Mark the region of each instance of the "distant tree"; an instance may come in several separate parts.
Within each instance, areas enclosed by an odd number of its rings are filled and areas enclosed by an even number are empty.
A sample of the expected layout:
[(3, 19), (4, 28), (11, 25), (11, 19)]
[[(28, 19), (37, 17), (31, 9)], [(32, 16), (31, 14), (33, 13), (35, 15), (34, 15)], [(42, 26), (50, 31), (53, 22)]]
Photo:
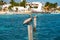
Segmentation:
[(14, 0), (10, 0), (10, 2), (11, 6), (9, 6), (9, 10), (12, 10), (10, 9), (14, 6), (15, 2)]
[(0, 0), (0, 5), (1, 5), (5, 4), (3, 2), (3, 0)]
[(7, 4), (5, 1), (4, 4)]
[(9, 6), (9, 10), (13, 10), (11, 8), (15, 6), (19, 6), (19, 3), (17, 3), (13, 0), (10, 0), (10, 2), (11, 6)]
[(58, 4), (56, 3), (52, 4), (54, 3), (46, 2), (45, 7), (48, 6), (49, 6), (50, 10), (52, 8), (56, 8)]
[(25, 7), (26, 5), (26, 0), (24, 0), (19, 3), (15, 2), (14, 0), (10, 0), (10, 2), (11, 6), (9, 7), (10, 11), (12, 7), (15, 6), (21, 6)]
[(18, 3), (13, 0), (10, 1), (11, 6), (19, 6), (19, 3)]
[(15, 4), (14, 0), (10, 0), (11, 7), (12, 6), (14, 6), (14, 2)]
[(21, 6), (25, 7), (26, 5), (26, 0), (22, 0), (24, 1), (20, 2), (20, 6)]
[(46, 2), (45, 7), (49, 5), (51, 4), (48, 2)]
[(7, 9), (12, 10), (12, 7), (14, 6), (9, 6), (9, 8)]
[(2, 6), (0, 6), (0, 12), (2, 10)]
[(59, 4), (55, 3), (46, 2), (44, 8), (45, 10), (50, 11), (56, 11), (58, 5)]
[(7, 3), (2, 0), (0, 0), (0, 5), (3, 5)]
[(54, 8), (56, 8), (58, 4), (56, 3), (54, 3)]

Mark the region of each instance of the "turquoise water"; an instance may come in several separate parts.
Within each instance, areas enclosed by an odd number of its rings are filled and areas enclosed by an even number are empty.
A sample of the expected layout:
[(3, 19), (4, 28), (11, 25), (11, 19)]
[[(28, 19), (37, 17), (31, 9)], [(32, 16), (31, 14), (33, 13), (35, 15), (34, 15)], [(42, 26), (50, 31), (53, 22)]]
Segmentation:
[[(27, 28), (27, 24), (23, 25), (23, 21), (31, 16), (27, 14), (18, 14), (20, 15), (16, 14), (12, 14), (14, 15), (0, 15), (0, 40), (28, 40), (28, 33)], [(32, 14), (32, 18), (33, 16), (37, 16), (37, 22), (36, 25), (37, 23), (36, 32), (33, 33), (34, 40), (60, 40), (60, 14)], [(33, 26), (33, 21), (29, 24), (32, 24)]]

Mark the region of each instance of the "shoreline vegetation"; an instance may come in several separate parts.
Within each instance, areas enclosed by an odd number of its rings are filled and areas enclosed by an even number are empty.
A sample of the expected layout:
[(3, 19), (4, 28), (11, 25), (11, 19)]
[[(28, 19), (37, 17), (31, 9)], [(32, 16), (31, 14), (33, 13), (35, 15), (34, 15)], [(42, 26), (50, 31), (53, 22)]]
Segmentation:
[[(8, 7), (4, 7), (4, 5), (7, 5), (7, 3), (2, 0), (0, 0), (0, 14), (13, 14), (14, 13), (14, 14), (31, 14), (31, 13), (52, 13), (53, 12), (53, 13), (60, 13), (60, 7), (58, 7), (58, 3), (50, 3), (50, 2), (47, 2), (45, 4), (39, 3), (42, 4), (41, 8), (40, 8), (42, 11), (38, 11), (38, 10), (36, 10), (36, 9), (38, 9), (38, 5), (37, 4), (35, 5), (35, 4), (32, 4), (32, 7), (30, 3), (26, 2), (26, 0), (24, 0), (20, 2), (19, 3), (14, 1), (14, 0), (10, 0), (10, 3)], [(20, 8), (20, 10), (21, 10), (21, 7), (23, 9), (24, 8), (24, 10), (23, 11), (20, 11), (18, 10)], [(18, 8), (16, 8), (15, 10), (12, 9), (13, 7), (18, 7)], [(35, 8), (36, 11), (33, 12), (31, 9), (34, 9)], [(29, 5), (27, 6), (27, 5)], [(26, 8), (26, 7), (28, 7)], [(26, 9), (28, 9), (26, 10)], [(34, 6), (34, 7), (33, 7)], [(4, 7), (4, 8), (3, 7)], [(38, 12), (37, 12), (38, 11)]]

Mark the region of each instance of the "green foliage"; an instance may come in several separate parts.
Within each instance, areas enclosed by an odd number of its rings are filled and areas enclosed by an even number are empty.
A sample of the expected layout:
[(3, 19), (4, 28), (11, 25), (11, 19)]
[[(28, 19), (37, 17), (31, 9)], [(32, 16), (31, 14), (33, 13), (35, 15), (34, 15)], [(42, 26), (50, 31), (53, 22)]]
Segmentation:
[(21, 6), (25, 7), (26, 5), (26, 0), (22, 0), (24, 1), (20, 2), (20, 6)]
[(2, 1), (4, 0), (0, 0), (0, 5), (3, 5), (7, 3)]
[(21, 1), (23, 2), (18, 3), (13, 0), (10, 1), (11, 6), (8, 8), (10, 9), (14, 6), (21, 6), (25, 7), (26, 1), (26, 0)]
[(23, 2), (18, 3), (13, 0), (10, 1), (11, 6), (9, 7), (10, 11), (12, 7), (15, 6), (21, 6), (25, 7), (26, 6), (25, 3), (26, 5), (26, 0), (21, 1)]
[(11, 6), (14, 6), (15, 3), (14, 0), (11, 0), (10, 2)]
[(13, 6), (9, 6), (8, 10), (9, 9), (10, 11)]
[(10, 3), (12, 6), (21, 6), (25, 7), (26, 1), (26, 0), (21, 1), (23, 2), (18, 3), (13, 0), (11, 0)]
[(0, 6), (0, 10), (2, 10), (2, 6)]
[(54, 5), (54, 8), (56, 8), (58, 4), (56, 2)]
[(13, 6), (19, 6), (19, 3), (14, 2), (12, 5)]
[(49, 5), (51, 4), (48, 2), (46, 2), (45, 7)]
[(19, 3), (17, 3), (13, 0), (10, 1), (11, 6), (19, 6)]
[(56, 3), (53, 4), (53, 3), (46, 2), (45, 7), (48, 6), (50, 7), (48, 8), (56, 8), (58, 4)]

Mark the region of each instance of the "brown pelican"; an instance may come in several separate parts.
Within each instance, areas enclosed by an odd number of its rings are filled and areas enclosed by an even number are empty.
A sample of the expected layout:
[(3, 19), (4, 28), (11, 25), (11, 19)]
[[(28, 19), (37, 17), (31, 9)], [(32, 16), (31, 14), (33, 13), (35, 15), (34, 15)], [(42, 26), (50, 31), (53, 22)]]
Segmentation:
[(32, 19), (33, 18), (29, 18), (27, 19), (22, 23), (25, 24), (29, 24), (29, 23)]

